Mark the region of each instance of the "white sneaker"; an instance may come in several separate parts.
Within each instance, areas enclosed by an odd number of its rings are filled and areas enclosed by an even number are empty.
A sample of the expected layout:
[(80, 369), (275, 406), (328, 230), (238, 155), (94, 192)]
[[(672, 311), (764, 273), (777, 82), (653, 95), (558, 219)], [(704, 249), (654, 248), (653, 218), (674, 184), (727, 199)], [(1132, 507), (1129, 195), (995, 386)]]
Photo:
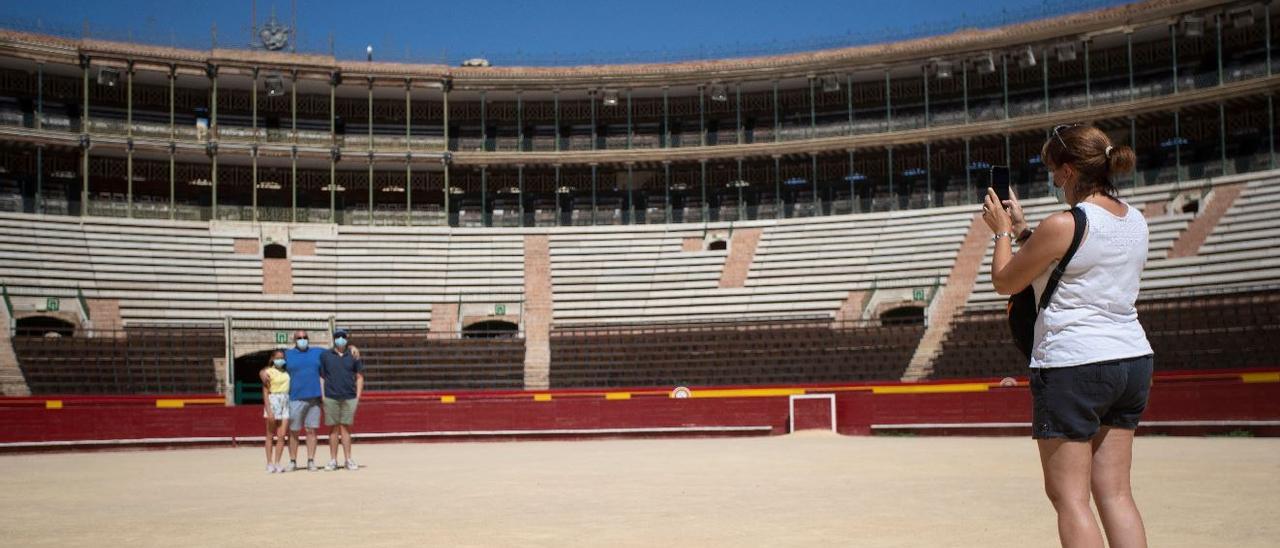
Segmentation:
[(285, 470), (289, 472), (295, 471), (297, 469), (296, 462), (291, 460), (285, 469)]
[(282, 474), (288, 472), (287, 468), (283, 465), (275, 465), (276, 473), (280, 473)]
[(267, 465), (266, 466), (266, 473), (271, 474), (276, 473), (276, 467), (273, 465), (269, 464)]
[(334, 471), (337, 469), (337, 465), (336, 460), (330, 460), (328, 464), (323, 468), (327, 471)]
[(313, 472), (318, 470), (316, 469), (318, 469), (313, 460), (309, 460), (307, 464), (307, 470)]
[(355, 471), (359, 469), (358, 464), (353, 460), (348, 459), (346, 462), (346, 469), (350, 471)]

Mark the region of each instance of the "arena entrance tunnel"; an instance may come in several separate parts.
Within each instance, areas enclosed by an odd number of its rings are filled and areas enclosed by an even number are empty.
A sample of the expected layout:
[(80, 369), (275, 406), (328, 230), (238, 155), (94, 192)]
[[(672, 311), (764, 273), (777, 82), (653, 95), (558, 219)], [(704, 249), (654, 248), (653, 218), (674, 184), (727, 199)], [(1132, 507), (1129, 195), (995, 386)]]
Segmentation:
[(73, 335), (77, 327), (70, 322), (55, 317), (38, 315), (20, 318), (15, 321), (15, 332), (21, 336), (56, 336), (69, 337)]
[(925, 313), (925, 307), (910, 305), (895, 308), (884, 312), (880, 315), (880, 319), (883, 325), (915, 325), (924, 323)]
[(266, 365), (275, 349), (270, 349), (251, 353), (235, 358), (234, 363), (233, 381), (234, 385), (234, 404), (262, 404), (261, 390), (262, 384), (258, 372)]
[(470, 339), (475, 338), (514, 338), (518, 337), (519, 327), (514, 323), (502, 320), (489, 320), (473, 323), (463, 328), (462, 337)]

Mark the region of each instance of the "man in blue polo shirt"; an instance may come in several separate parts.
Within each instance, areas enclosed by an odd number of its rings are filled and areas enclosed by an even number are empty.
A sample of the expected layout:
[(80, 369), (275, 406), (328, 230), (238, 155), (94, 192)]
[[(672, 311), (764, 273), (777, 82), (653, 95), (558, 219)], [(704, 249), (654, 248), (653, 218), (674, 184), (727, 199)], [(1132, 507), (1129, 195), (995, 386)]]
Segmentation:
[(291, 471), (297, 469), (298, 435), (305, 427), (307, 452), (307, 469), (311, 471), (317, 470), (314, 460), (317, 442), (317, 430), (319, 426), (322, 406), (322, 388), (320, 378), (320, 356), (326, 351), (322, 348), (310, 346), (307, 332), (302, 329), (294, 333), (295, 347), (285, 351), (286, 368), (290, 376), (289, 411), (289, 446), (290, 462), (287, 469)]

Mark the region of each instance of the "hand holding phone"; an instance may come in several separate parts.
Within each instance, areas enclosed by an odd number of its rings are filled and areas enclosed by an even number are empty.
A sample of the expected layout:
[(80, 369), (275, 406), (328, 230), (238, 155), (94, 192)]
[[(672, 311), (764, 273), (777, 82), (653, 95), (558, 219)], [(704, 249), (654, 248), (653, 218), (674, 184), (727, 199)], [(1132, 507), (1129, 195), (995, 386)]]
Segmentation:
[(994, 166), (991, 168), (990, 183), (990, 187), (995, 190), (997, 196), (1002, 203), (1010, 200), (1011, 195), (1010, 190), (1010, 176), (1008, 166)]

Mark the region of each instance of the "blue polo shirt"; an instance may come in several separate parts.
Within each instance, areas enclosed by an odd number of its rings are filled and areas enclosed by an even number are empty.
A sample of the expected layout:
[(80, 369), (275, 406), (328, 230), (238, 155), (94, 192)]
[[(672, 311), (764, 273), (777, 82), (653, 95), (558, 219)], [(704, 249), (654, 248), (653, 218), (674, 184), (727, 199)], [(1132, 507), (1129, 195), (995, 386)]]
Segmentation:
[(320, 374), (325, 379), (324, 388), (324, 398), (345, 400), (356, 398), (356, 375), (363, 372), (364, 367), (362, 361), (354, 357), (348, 348), (345, 352), (341, 353), (332, 350), (324, 352), (320, 357), (321, 369)]
[(289, 399), (296, 400), (318, 398), (322, 396), (320, 380), (320, 357), (326, 350), (315, 347), (310, 347), (305, 351), (300, 351), (295, 347), (285, 351), (286, 369), (291, 377)]

